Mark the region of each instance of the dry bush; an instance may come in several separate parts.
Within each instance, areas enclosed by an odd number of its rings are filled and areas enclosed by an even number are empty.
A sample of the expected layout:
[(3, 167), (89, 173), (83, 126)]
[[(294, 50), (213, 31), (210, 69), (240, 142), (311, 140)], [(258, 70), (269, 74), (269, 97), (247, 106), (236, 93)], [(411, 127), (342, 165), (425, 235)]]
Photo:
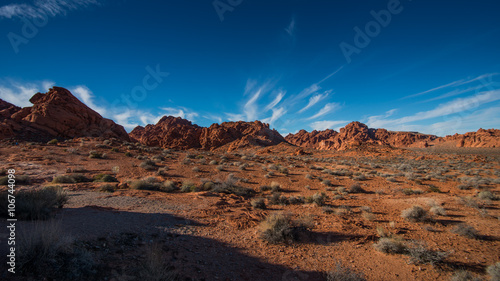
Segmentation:
[(308, 231), (308, 225), (303, 224), (303, 221), (297, 220), (293, 220), (290, 215), (286, 215), (281, 213), (273, 213), (266, 218), (260, 225), (260, 237), (265, 240), (272, 244), (285, 243), (290, 243), (298, 241), (300, 233)]
[(409, 221), (414, 222), (420, 222), (427, 221), (430, 219), (428, 213), (420, 206), (413, 206), (413, 207), (403, 210), (401, 216)]
[(434, 251), (427, 248), (423, 242), (412, 241), (407, 247), (405, 254), (409, 256), (410, 260), (410, 263), (417, 264), (429, 264), (434, 265), (442, 262), (450, 253), (444, 252)]
[(141, 162), (139, 166), (140, 167), (144, 169), (149, 171), (154, 170), (155, 170), (159, 167), (157, 167), (155, 162), (151, 160), (146, 160), (142, 162)]
[(381, 238), (380, 238), (378, 242), (374, 244), (374, 248), (379, 251), (384, 253), (393, 254), (401, 254), (405, 253), (406, 249), (406, 247), (402, 240), (391, 238), (383, 237)]
[(259, 198), (251, 200), (251, 206), (255, 209), (266, 209), (266, 207), (265, 200), (262, 198)]
[(349, 191), (347, 192), (352, 193), (363, 193), (367, 192), (357, 183), (352, 184), (349, 188)]
[(178, 280), (177, 275), (171, 271), (170, 271), (168, 266), (165, 262), (166, 258), (163, 253), (162, 247), (159, 243), (154, 243), (147, 246), (145, 258), (142, 264), (142, 269), (140, 273), (140, 277), (144, 280), (159, 281), (171, 281)]
[[(16, 208), (16, 218), (23, 220), (44, 220), (50, 218), (55, 208), (62, 208), (68, 199), (67, 193), (63, 191), (61, 187), (56, 186), (54, 187), (47, 187), (35, 190), (22, 190), (17, 192), (15, 200)], [(8, 217), (8, 201), (7, 191), (3, 191), (0, 196), (0, 216), (4, 217)]]
[(114, 176), (107, 174), (99, 174), (95, 176), (94, 175), (93, 181), (96, 182), (118, 182), (118, 181)]
[(473, 274), (467, 271), (461, 270), (456, 272), (455, 272), (451, 278), (450, 281), (481, 281), (482, 279), (473, 275)]
[(34, 225), (33, 231), (20, 233), (19, 245), (18, 249), (19, 253), (19, 273), (25, 276), (34, 277), (38, 280), (89, 280), (96, 274), (96, 264), (93, 257), (90, 252), (83, 248), (75, 246), (72, 238), (64, 234), (59, 222), (49, 221), (51, 222), (38, 223)]
[(498, 263), (491, 265), (487, 267), (486, 271), (490, 277), (490, 280), (495, 281), (499, 281), (500, 279), (500, 262), (496, 262)]
[[(15, 179), (15, 184), (18, 185), (30, 185), (31, 181), (30, 177), (26, 175), (16, 175), (14, 179)], [(9, 177), (7, 176), (5, 176), (0, 178), (0, 185), (8, 185)]]
[(452, 228), (451, 232), (458, 235), (473, 239), (478, 239), (480, 236), (477, 230), (471, 226), (468, 225), (464, 223), (463, 224), (459, 224)]
[(339, 262), (336, 265), (335, 269), (327, 273), (327, 281), (365, 281), (364, 275), (344, 266)]
[(144, 190), (158, 191), (167, 192), (172, 192), (176, 190), (177, 190), (176, 184), (171, 181), (166, 181), (163, 183), (159, 182), (154, 178), (147, 178), (145, 179), (132, 181), (130, 184), (131, 189)]
[(429, 212), (435, 215), (444, 216), (446, 215), (446, 211), (443, 207), (436, 205), (430, 208)]
[(254, 194), (254, 190), (244, 187), (241, 186), (237, 184), (238, 180), (231, 174), (229, 174), (224, 182), (219, 182), (214, 184), (212, 191), (219, 193), (234, 194), (240, 196), (250, 196)]

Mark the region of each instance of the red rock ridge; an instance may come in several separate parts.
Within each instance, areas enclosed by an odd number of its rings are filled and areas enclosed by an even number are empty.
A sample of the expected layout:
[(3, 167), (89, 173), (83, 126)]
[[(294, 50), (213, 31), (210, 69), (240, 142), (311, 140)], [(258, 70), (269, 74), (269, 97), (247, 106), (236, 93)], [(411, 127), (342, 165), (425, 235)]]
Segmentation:
[(322, 150), (344, 150), (357, 147), (364, 144), (383, 145), (388, 145), (396, 147), (421, 146), (425, 146), (426, 142), (431, 141), (437, 138), (436, 136), (410, 132), (394, 132), (383, 129), (375, 129), (369, 128), (364, 124), (356, 121), (348, 124), (338, 132), (330, 129), (323, 131), (313, 131), (309, 133), (303, 130), (299, 131), (297, 134), (289, 134), (285, 139), (290, 143), (299, 146), (319, 149)]
[(470, 132), (463, 134), (458, 134), (447, 136), (441, 139), (445, 142), (451, 142), (455, 143), (456, 147), (478, 147), (489, 148), (500, 147), (500, 130), (496, 129), (480, 129), (475, 132)]
[(271, 146), (285, 141), (283, 137), (275, 130), (271, 130), (268, 125), (259, 121), (249, 122), (225, 122), (221, 124), (213, 124), (209, 127), (201, 127), (190, 122), (190, 121), (177, 117), (168, 116), (161, 119), (157, 124), (144, 127), (138, 126), (130, 133), (130, 138), (144, 144), (152, 146), (159, 146), (164, 148), (183, 149), (199, 148), (205, 150), (212, 150), (223, 147), (229, 151), (247, 147), (262, 146)]
[[(111, 120), (104, 118), (98, 113), (88, 107), (71, 94), (68, 90), (60, 87), (53, 87), (46, 93), (37, 93), (30, 100), (33, 106), (20, 109), (12, 107), (8, 113), (4, 112), (9, 109), (2, 110), (3, 121), (0, 125), (0, 139), (12, 137), (17, 139), (36, 140), (43, 141), (50, 138), (68, 139), (78, 137), (93, 137), (116, 138), (124, 140), (130, 140), (127, 133), (122, 126), (118, 125)], [(5, 102), (3, 102), (0, 108), (5, 108)], [(4, 133), (10, 130), (11, 134)]]

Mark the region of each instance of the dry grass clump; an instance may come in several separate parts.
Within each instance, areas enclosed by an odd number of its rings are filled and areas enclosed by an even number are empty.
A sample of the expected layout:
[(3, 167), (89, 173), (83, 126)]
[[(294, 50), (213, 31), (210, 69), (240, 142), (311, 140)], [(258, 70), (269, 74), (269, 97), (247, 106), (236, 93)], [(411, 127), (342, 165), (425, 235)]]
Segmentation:
[(260, 229), (260, 237), (264, 240), (269, 242), (273, 244), (286, 243), (290, 243), (298, 241), (301, 233), (308, 231), (311, 226), (302, 220), (296, 220), (292, 219), (291, 215), (280, 213), (273, 213), (267, 217), (264, 221), (262, 221), (259, 227)]
[(434, 265), (442, 262), (450, 253), (445, 252), (435, 251), (428, 249), (423, 242), (413, 241), (408, 246), (405, 254), (409, 256), (410, 260), (410, 263), (417, 264), (429, 264)]
[(477, 230), (471, 226), (464, 223), (456, 225), (453, 229), (452, 227), (451, 231), (452, 233), (469, 238), (474, 239), (478, 239), (481, 237), (480, 236)]
[[(40, 189), (32, 190), (25, 190), (17, 191), (15, 200), (16, 208), (16, 218), (22, 220), (44, 220), (50, 218), (53, 212), (56, 208), (62, 208), (66, 203), (68, 199), (67, 193), (63, 191), (61, 187), (57, 186), (52, 186)], [(0, 216), (4, 217), (8, 217), (8, 200), (7, 191), (5, 191), (0, 194)]]
[[(16, 175), (14, 179), (15, 181), (15, 185), (29, 185), (31, 182), (31, 180), (29, 176), (25, 175)], [(8, 185), (9, 183), (9, 178), (8, 176), (4, 176), (0, 178), (0, 185)], [(5, 173), (1, 173), (4, 174), (6, 174), (6, 170)]]
[(317, 205), (318, 206), (324, 206), (327, 198), (328, 198), (326, 194), (323, 192), (318, 192), (311, 196), (306, 197), (305, 200), (306, 203), (313, 203)]
[(414, 222), (422, 222), (430, 220), (430, 218), (427, 211), (426, 211), (420, 206), (413, 206), (413, 207), (403, 210), (401, 216), (409, 221)]
[(166, 258), (163, 253), (162, 246), (158, 243), (154, 243), (147, 246), (146, 249), (145, 258), (142, 263), (142, 269), (140, 273), (140, 277), (144, 280), (159, 281), (171, 281), (178, 280), (177, 275), (171, 271), (170, 271), (168, 266), (165, 262)]
[(102, 159), (106, 158), (106, 154), (104, 153), (102, 153), (98, 151), (92, 150), (93, 151), (89, 151), (89, 158), (94, 159)]
[(54, 280), (90, 280), (96, 273), (96, 263), (91, 253), (81, 247), (76, 246), (72, 238), (64, 234), (60, 223), (52, 222), (37, 223), (32, 231), (24, 233), (20, 237), (18, 249), (19, 252), (18, 273), (31, 278), (49, 277)]
[(450, 281), (481, 281), (482, 279), (478, 277), (467, 271), (461, 270), (456, 272), (455, 272), (451, 278)]
[(71, 184), (74, 183), (90, 182), (92, 180), (81, 174), (72, 174), (70, 175), (65, 175), (57, 176), (53, 178), (52, 183), (60, 184), (65, 183)]
[(155, 170), (159, 167), (157, 167), (155, 162), (151, 160), (146, 160), (142, 162), (141, 162), (139, 166), (140, 167), (144, 169), (150, 171)]
[(266, 207), (265, 200), (262, 198), (259, 198), (251, 200), (251, 206), (255, 209), (266, 209)]
[(99, 175), (95, 175), (93, 179), (94, 182), (118, 182), (118, 181), (114, 176), (107, 174), (97, 174)]
[(381, 252), (391, 254), (404, 254), (406, 251), (406, 246), (402, 240), (393, 238), (383, 237), (381, 238), (380, 238), (378, 242), (373, 245), (375, 249)]
[(336, 265), (335, 269), (327, 273), (327, 281), (366, 281), (363, 274), (355, 271), (349, 268), (344, 266), (339, 262)]
[(363, 193), (367, 192), (357, 183), (353, 183), (355, 184), (352, 184), (349, 188), (348, 192), (351, 193)]
[(130, 184), (131, 189), (144, 190), (158, 191), (167, 192), (172, 192), (176, 190), (177, 190), (177, 188), (174, 182), (170, 181), (160, 182), (156, 179), (152, 177), (150, 177), (145, 179), (132, 181)]
[(487, 267), (486, 271), (489, 276), (490, 276), (490, 280), (495, 281), (496, 281), (500, 280), (500, 262), (496, 262), (498, 263), (491, 265)]
[(234, 194), (240, 196), (250, 196), (254, 194), (254, 190), (244, 187), (243, 187), (237, 184), (238, 180), (231, 174), (229, 174), (224, 182), (219, 182), (215, 183), (212, 189), (212, 191), (219, 193)]

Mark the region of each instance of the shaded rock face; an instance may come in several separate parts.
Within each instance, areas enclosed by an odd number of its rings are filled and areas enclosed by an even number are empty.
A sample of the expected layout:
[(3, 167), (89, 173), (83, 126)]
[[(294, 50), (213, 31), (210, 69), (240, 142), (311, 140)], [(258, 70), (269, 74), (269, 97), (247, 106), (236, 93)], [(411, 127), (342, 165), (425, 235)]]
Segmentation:
[(437, 138), (436, 136), (410, 132), (393, 132), (382, 129), (373, 129), (360, 122), (353, 122), (341, 128), (339, 132), (329, 129), (322, 131), (313, 131), (309, 133), (303, 130), (295, 134), (289, 134), (285, 139), (290, 143), (299, 146), (319, 149), (324, 150), (344, 150), (358, 147), (365, 144), (384, 145), (388, 145), (397, 147), (420, 146), (424, 146), (427, 141), (431, 141)]
[(131, 138), (143, 144), (153, 146), (159, 146), (164, 148), (181, 149), (193, 149), (214, 150), (222, 147), (228, 151), (249, 147), (262, 146), (260, 147), (275, 145), (285, 141), (283, 137), (275, 130), (271, 130), (268, 125), (259, 121), (251, 122), (225, 122), (221, 124), (213, 124), (209, 127), (201, 127), (187, 120), (177, 117), (168, 116), (161, 119), (157, 124), (144, 127), (138, 126), (129, 134)]
[[(25, 140), (42, 141), (53, 138), (66, 139), (78, 137), (93, 137), (116, 138), (124, 140), (130, 140), (127, 133), (122, 126), (118, 125), (111, 120), (103, 118), (102, 116), (82, 103), (67, 90), (60, 87), (53, 87), (46, 93), (37, 93), (29, 101), (33, 103), (33, 107), (17, 108), (12, 109), (7, 113), (8, 108), (0, 111), (4, 119), (0, 127), (0, 139), (12, 137)], [(6, 106), (4, 101), (0, 106), (1, 109)], [(3, 132), (9, 130), (13, 133), (7, 134)]]
[(486, 130), (484, 129), (480, 129), (476, 132), (470, 132), (463, 134), (456, 134), (451, 136), (447, 136), (442, 139), (446, 142), (455, 142), (457, 147), (480, 147), (489, 148), (500, 147), (500, 130), (496, 129), (490, 129)]

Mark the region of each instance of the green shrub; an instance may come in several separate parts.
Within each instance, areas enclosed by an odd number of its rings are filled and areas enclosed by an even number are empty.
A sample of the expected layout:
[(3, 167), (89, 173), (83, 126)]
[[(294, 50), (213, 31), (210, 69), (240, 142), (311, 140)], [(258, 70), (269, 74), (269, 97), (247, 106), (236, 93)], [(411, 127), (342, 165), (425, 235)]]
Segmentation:
[(58, 143), (58, 140), (57, 139), (53, 139), (49, 141), (48, 140), (47, 144), (52, 145), (53, 145)]

